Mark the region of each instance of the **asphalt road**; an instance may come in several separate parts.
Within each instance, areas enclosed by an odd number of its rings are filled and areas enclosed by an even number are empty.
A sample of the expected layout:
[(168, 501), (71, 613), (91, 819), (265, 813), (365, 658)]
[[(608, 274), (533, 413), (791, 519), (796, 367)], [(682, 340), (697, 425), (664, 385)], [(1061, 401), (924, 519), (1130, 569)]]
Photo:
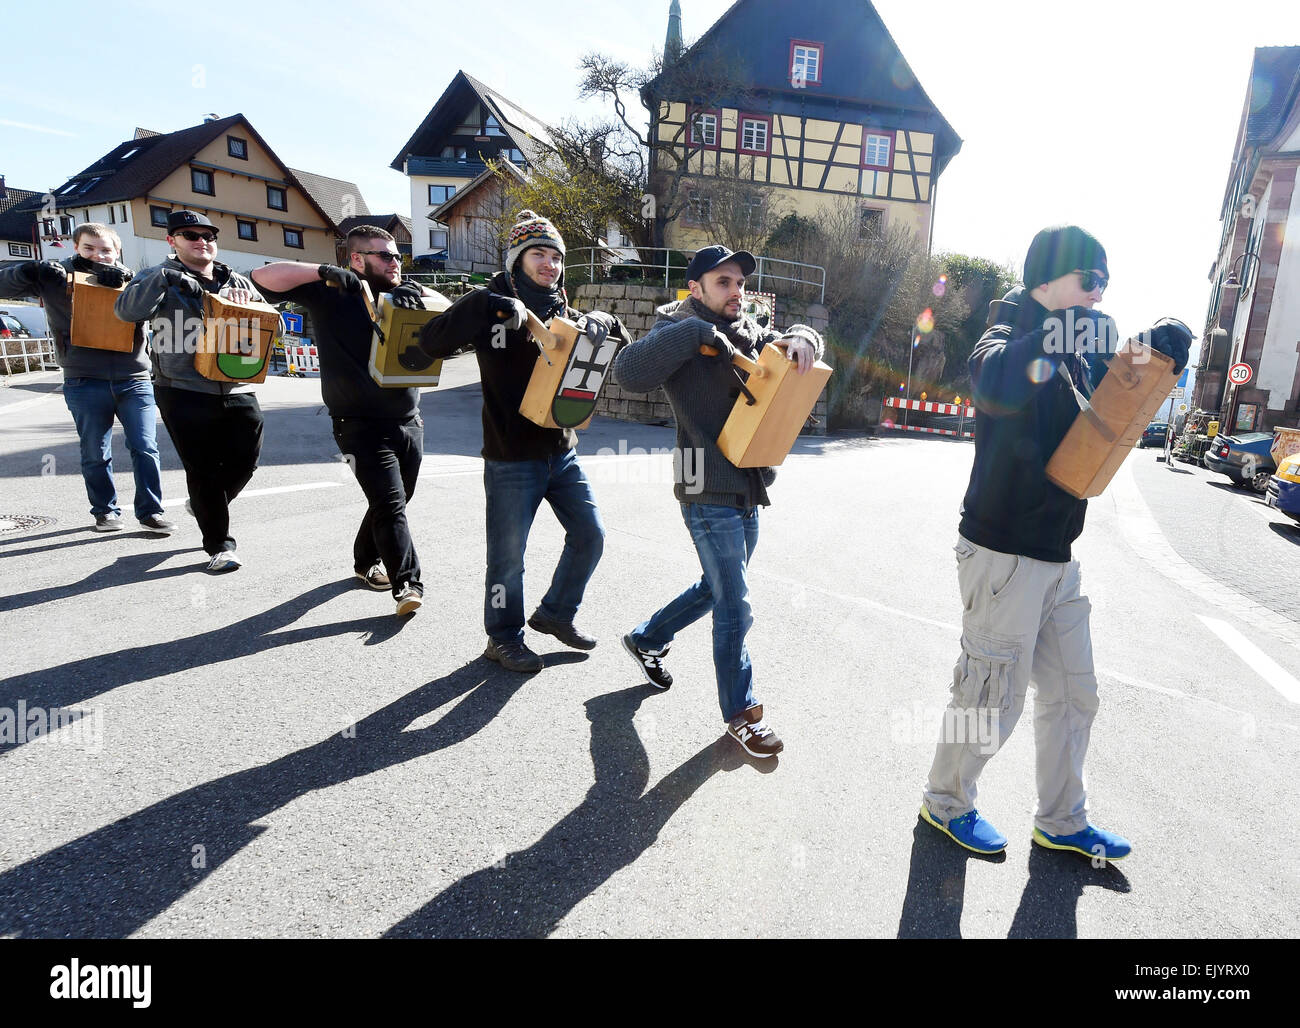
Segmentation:
[[(184, 476), (162, 429), (165, 495), (181, 529), (170, 538), (90, 532), (72, 423), (50, 374), (0, 392), (0, 513), (49, 517), (49, 524), (0, 535), (4, 654), (0, 709), (75, 708), (84, 719), (49, 736), (0, 746), (0, 936), (357, 937), (437, 935), (1107, 937), (1296, 936), (1299, 832), (1282, 772), (1300, 758), (1300, 641), (1295, 604), (1296, 529), (1201, 474), (1172, 473), (1139, 450), (1090, 512), (1077, 552), (1093, 607), (1093, 638), (1103, 700), (1088, 760), (1092, 820), (1133, 839), (1133, 856), (1110, 868), (1032, 847), (1033, 731), (1025, 721), (982, 776), (979, 808), (1012, 839), (1006, 858), (991, 861), (962, 852), (915, 817), (958, 647), (960, 609), (952, 548), (971, 444), (909, 438), (802, 440), (775, 483), (752, 570), (756, 691), (787, 748), (777, 761), (748, 760), (721, 732), (706, 622), (680, 635), (668, 661), (677, 683), (664, 695), (645, 686), (617, 639), (700, 573), (669, 487), (669, 457), (640, 452), (672, 445), (672, 430), (597, 420), (580, 445), (608, 531), (607, 545), (578, 622), (601, 640), (589, 655), (528, 633), (548, 665), (538, 676), (517, 676), (481, 659), (484, 538), (477, 381), (472, 361), (457, 358), (423, 399), (426, 459), (410, 515), (425, 574), (426, 606), (399, 624), (389, 598), (352, 580), (349, 546), (365, 504), (336, 453), (315, 381), (273, 378), (259, 391), (268, 420), (263, 464), (233, 511), (243, 569), (208, 577), (194, 522), (183, 514)], [(544, 509), (530, 538), (526, 592), (530, 606), (542, 595), (563, 539)]]

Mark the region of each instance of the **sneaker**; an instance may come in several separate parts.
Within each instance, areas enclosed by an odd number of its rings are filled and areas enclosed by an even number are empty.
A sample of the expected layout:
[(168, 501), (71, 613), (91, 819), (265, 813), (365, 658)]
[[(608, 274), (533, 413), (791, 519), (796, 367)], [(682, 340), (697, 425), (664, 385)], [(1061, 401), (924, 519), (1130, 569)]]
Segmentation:
[(527, 624), (536, 631), (554, 636), (566, 645), (580, 650), (593, 650), (597, 644), (596, 639), (583, 633), (571, 622), (564, 622), (547, 617), (538, 610), (529, 619)]
[(761, 704), (750, 708), (727, 726), (727, 734), (736, 740), (746, 752), (755, 757), (765, 758), (773, 756), (783, 750), (783, 743), (771, 728), (767, 726), (763, 718), (763, 708)]
[(139, 520), (141, 527), (150, 532), (161, 535), (168, 535), (172, 534), (176, 527), (175, 523), (167, 520), (159, 514), (154, 514)]
[(391, 585), (390, 579), (384, 572), (380, 564), (376, 562), (365, 572), (355, 571), (353, 575), (372, 589), (379, 591), (387, 591)]
[(988, 821), (980, 816), (976, 809), (949, 820), (946, 824), (931, 813), (923, 801), (920, 811), (920, 818), (948, 836), (959, 845), (974, 852), (987, 855), (1003, 852), (1007, 845), (1007, 838)]
[(400, 617), (412, 614), (422, 605), (422, 594), (417, 587), (408, 584), (402, 586), (396, 595), (396, 615)]
[(228, 572), (238, 569), (241, 565), (241, 561), (233, 550), (231, 551), (220, 551), (211, 557), (206, 569), (210, 573), (216, 574)]
[(635, 661), (649, 684), (661, 690), (669, 690), (674, 678), (662, 665), (661, 658), (667, 654), (669, 647), (665, 647), (658, 651), (644, 650), (637, 647), (630, 633), (622, 637), (622, 646)]
[(1084, 830), (1070, 835), (1062, 836), (1051, 835), (1035, 827), (1031, 840), (1044, 848), (1073, 852), (1089, 857), (1104, 860), (1120, 860), (1131, 853), (1131, 843), (1121, 836), (1088, 825)]
[(508, 670), (527, 673), (539, 672), (544, 665), (541, 657), (529, 649), (521, 639), (500, 643), (490, 640), (482, 656), (500, 664)]
[(105, 532), (119, 531), (123, 529), (120, 515), (111, 513), (95, 515), (94, 531)]

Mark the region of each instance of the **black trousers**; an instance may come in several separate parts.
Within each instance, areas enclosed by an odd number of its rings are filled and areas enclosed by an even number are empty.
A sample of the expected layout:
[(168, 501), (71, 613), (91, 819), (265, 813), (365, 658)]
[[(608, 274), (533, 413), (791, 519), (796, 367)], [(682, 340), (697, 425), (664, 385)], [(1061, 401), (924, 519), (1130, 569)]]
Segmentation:
[(405, 507), (414, 493), (423, 454), (423, 423), (418, 414), (403, 420), (378, 418), (333, 418), (333, 434), (340, 451), (352, 469), (368, 502), (368, 509), (354, 541), (354, 570), (364, 573), (377, 561), (383, 561), (395, 597), (405, 583), (422, 592), (419, 561), (411, 538)]
[(190, 505), (202, 534), (203, 547), (208, 554), (236, 550), (236, 541), (230, 533), (229, 504), (250, 480), (257, 466), (263, 435), (263, 418), (257, 398), (252, 392), (217, 395), (176, 388), (155, 386), (155, 399), (164, 423), (185, 469)]

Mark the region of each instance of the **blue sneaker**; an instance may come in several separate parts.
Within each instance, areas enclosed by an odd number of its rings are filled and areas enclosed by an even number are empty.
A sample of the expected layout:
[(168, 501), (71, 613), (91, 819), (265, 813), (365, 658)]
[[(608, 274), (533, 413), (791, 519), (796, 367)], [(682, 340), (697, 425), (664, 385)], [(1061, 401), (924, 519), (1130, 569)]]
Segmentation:
[(946, 825), (934, 816), (923, 801), (920, 811), (920, 818), (948, 836), (961, 846), (974, 852), (987, 855), (999, 853), (1005, 850), (1008, 839), (989, 822), (983, 818), (974, 810), (949, 820)]
[(1084, 856), (1106, 860), (1118, 860), (1127, 856), (1131, 851), (1131, 843), (1121, 836), (1089, 825), (1084, 830), (1070, 835), (1060, 836), (1051, 835), (1035, 827), (1032, 837), (1033, 842), (1046, 848), (1078, 853)]

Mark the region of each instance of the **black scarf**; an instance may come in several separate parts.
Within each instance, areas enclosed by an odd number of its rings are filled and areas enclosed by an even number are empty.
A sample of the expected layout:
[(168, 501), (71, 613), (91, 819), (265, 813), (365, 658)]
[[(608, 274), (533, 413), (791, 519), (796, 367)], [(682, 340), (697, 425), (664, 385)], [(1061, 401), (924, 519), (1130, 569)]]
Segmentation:
[(517, 270), (508, 276), (517, 296), (534, 315), (544, 322), (548, 321), (554, 316), (564, 314), (567, 309), (567, 296), (562, 288), (562, 275), (553, 287), (543, 288), (535, 283), (522, 271)]
[(698, 317), (722, 332), (735, 346), (746, 349), (759, 349), (758, 345), (764, 330), (755, 322), (742, 314), (734, 321), (717, 314), (693, 296), (687, 298), (684, 303), (690, 316)]

